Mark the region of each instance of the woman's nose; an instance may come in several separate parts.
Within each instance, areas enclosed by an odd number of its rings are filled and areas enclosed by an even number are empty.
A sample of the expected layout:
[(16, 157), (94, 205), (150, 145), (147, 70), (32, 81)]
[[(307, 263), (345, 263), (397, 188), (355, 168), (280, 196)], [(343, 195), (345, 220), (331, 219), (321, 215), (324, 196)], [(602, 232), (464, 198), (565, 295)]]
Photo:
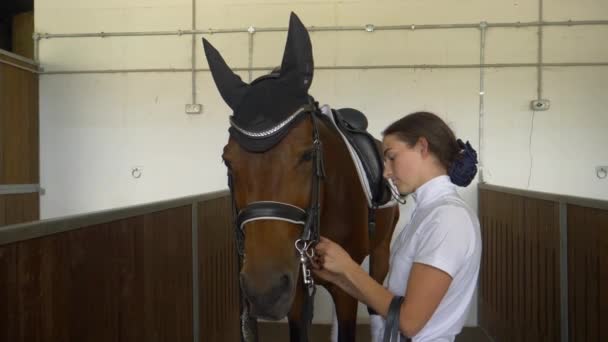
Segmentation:
[(385, 161), (384, 164), (384, 169), (383, 174), (384, 178), (390, 178), (391, 174), (392, 176), (392, 171), (389, 163)]

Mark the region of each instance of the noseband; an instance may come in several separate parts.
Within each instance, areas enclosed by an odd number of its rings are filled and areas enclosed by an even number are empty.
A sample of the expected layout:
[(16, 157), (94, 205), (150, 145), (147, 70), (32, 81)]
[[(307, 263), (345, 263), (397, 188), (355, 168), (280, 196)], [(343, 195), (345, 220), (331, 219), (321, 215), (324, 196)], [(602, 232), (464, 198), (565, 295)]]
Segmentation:
[(320, 193), (321, 179), (325, 177), (325, 173), (323, 161), (323, 149), (318, 130), (316, 113), (318, 109), (313, 103), (303, 106), (274, 128), (263, 132), (250, 132), (238, 126), (231, 119), (231, 126), (241, 134), (245, 134), (248, 139), (268, 139), (277, 134), (283, 133), (282, 129), (289, 129), (289, 124), (297, 115), (310, 115), (313, 127), (312, 134), (313, 147), (312, 154), (313, 168), (312, 172), (311, 201), (309, 206), (306, 210), (290, 203), (271, 201), (257, 201), (248, 203), (245, 207), (239, 210), (236, 205), (233, 183), (232, 171), (228, 167), (228, 181), (233, 204), (233, 211), (236, 219), (235, 226), (237, 241), (237, 249), (240, 256), (244, 256), (245, 227), (248, 223), (260, 220), (271, 220), (284, 221), (302, 226), (302, 232), (300, 237), (295, 243), (295, 247), (298, 251), (302, 267), (304, 284), (308, 285), (309, 291), (314, 290), (314, 283), (307, 267), (314, 252), (311, 247), (319, 240), (320, 218)]

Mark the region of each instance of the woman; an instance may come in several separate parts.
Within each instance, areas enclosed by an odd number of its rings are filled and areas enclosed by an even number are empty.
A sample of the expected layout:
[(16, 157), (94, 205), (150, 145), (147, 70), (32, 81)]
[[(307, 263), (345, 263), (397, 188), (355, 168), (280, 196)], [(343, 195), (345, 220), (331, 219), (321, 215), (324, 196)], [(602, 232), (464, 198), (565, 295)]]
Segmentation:
[[(471, 300), (476, 286), (481, 256), (481, 242), (478, 218), (457, 193), (455, 185), (468, 186), (477, 172), (476, 153), (469, 144), (456, 139), (451, 129), (435, 114), (424, 112), (418, 112), (406, 116), (390, 125), (383, 133), (385, 168), (384, 176), (393, 182), (401, 194), (411, 194), (417, 204), (410, 221), (395, 240), (392, 248), (386, 288), (371, 278), (340, 246), (325, 238), (321, 238), (315, 249), (316, 253), (313, 268), (316, 275), (335, 284), (374, 310), (385, 319), (379, 322), (400, 330), (401, 339), (410, 338), (414, 341), (453, 341), (464, 325)], [(384, 334), (386, 340), (390, 339), (388, 326)], [(372, 319), (372, 325), (379, 320)]]

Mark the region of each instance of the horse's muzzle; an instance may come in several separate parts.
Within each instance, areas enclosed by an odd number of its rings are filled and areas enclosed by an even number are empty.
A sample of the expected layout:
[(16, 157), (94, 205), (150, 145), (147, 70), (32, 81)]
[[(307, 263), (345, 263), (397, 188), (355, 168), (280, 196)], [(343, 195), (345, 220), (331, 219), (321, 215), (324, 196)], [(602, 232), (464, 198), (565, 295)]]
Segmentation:
[(293, 300), (294, 290), (294, 284), (292, 275), (286, 273), (269, 276), (254, 282), (247, 274), (241, 273), (240, 278), (241, 288), (250, 305), (250, 314), (255, 317), (273, 320), (280, 320), (286, 316), (291, 306)]

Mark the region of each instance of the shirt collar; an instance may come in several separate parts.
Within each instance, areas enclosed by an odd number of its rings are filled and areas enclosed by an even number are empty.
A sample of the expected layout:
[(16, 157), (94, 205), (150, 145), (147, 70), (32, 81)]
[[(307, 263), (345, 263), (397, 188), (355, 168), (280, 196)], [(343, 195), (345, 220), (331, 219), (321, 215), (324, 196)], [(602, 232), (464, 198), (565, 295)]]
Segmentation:
[(455, 185), (451, 183), (449, 176), (445, 175), (441, 175), (434, 178), (428, 181), (422, 185), (417, 189), (413, 195), (413, 197), (419, 207), (427, 205), (433, 202), (437, 199), (447, 194), (455, 192)]

